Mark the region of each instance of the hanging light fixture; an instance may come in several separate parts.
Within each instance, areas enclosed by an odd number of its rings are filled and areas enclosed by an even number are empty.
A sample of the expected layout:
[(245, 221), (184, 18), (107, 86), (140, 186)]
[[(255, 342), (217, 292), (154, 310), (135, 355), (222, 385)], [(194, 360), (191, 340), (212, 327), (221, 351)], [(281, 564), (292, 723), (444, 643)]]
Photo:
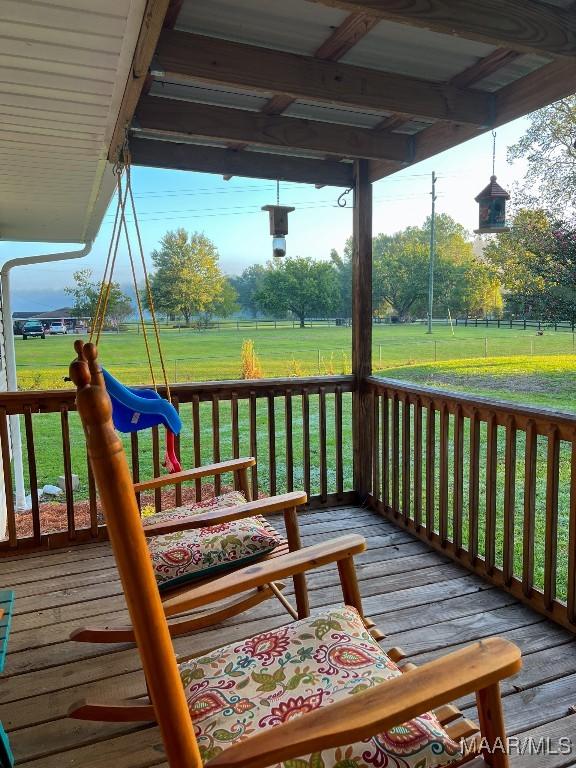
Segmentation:
[(493, 233), (502, 233), (509, 232), (510, 228), (506, 223), (506, 201), (510, 199), (510, 194), (498, 184), (495, 172), (496, 144), (496, 132), (492, 130), (493, 144), (493, 163), (492, 174), (489, 184), (476, 196), (475, 200), (479, 205), (479, 228), (474, 232), (478, 234)]
[(276, 205), (266, 205), (261, 208), (269, 212), (270, 232), (272, 240), (273, 257), (278, 259), (284, 257), (286, 253), (286, 236), (288, 233), (288, 214), (296, 209), (294, 207), (282, 206), (279, 203), (279, 181), (277, 181), (277, 201)]

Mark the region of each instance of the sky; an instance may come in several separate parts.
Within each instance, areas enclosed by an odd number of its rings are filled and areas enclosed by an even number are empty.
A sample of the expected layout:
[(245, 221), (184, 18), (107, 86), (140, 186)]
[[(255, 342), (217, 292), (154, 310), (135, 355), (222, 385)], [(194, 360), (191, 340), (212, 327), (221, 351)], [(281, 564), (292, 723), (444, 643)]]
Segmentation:
[[(264, 264), (271, 258), (271, 240), (268, 227), (268, 214), (260, 208), (276, 201), (276, 182), (235, 177), (227, 182), (215, 175), (135, 167), (132, 173), (136, 203), (147, 259), (166, 231), (180, 227), (205, 233), (218, 247), (221, 268), (228, 274), (239, 274), (246, 266), (256, 263)], [(488, 133), (374, 184), (373, 232), (390, 234), (411, 225), (421, 225), (430, 212), (431, 172), (437, 173), (437, 212), (449, 214), (471, 231), (477, 226), (477, 205), (473, 199), (487, 184), (492, 171), (492, 136)], [(352, 194), (348, 195), (348, 205), (340, 208), (336, 202), (343, 189), (280, 182), (280, 203), (297, 208), (289, 217), (287, 255), (328, 259), (332, 247), (341, 251), (352, 230)], [(71, 283), (71, 274), (77, 268), (91, 267), (97, 280), (101, 277), (113, 225), (114, 209), (112, 205), (104, 219), (90, 255), (79, 261), (16, 268), (12, 278), (13, 311), (43, 311), (70, 304), (62, 289)], [(524, 117), (498, 129), (496, 169), (499, 183), (509, 190), (523, 177), (525, 169), (522, 163), (506, 163), (506, 151), (526, 130), (528, 122)], [(77, 244), (63, 245), (0, 242), (0, 264), (10, 258), (77, 248)], [(125, 253), (119, 253), (115, 277), (122, 285), (129, 283), (129, 268)]]

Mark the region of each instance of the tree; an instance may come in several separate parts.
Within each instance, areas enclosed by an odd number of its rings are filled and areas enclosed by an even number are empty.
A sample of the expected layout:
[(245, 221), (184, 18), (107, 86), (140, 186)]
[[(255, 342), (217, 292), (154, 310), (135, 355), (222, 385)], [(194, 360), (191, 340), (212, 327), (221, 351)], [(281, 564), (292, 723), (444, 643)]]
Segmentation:
[(206, 327), (213, 317), (223, 318), (228, 317), (239, 310), (238, 297), (237, 291), (233, 286), (230, 279), (225, 277), (223, 284), (222, 292), (219, 299), (210, 304), (206, 310), (200, 316), (200, 322)]
[(525, 316), (534, 315), (551, 321), (576, 320), (576, 231), (568, 225), (554, 221), (545, 211), (520, 209), (515, 215), (511, 232), (499, 235), (486, 249), (486, 257), (500, 270), (502, 282), (509, 291), (506, 304), (510, 311), (518, 310)]
[(281, 316), (290, 311), (300, 320), (300, 327), (304, 327), (306, 318), (312, 316), (329, 315), (335, 312), (340, 302), (340, 288), (337, 273), (329, 262), (315, 261), (310, 258), (284, 258), (276, 264), (268, 264), (257, 292), (257, 302), (262, 311), (275, 316)]
[[(72, 310), (73, 316), (79, 318), (94, 317), (96, 311), (100, 289), (100, 283), (92, 279), (92, 269), (86, 268), (73, 273), (74, 286), (64, 288), (65, 292), (74, 298), (74, 304)], [(106, 307), (106, 317), (110, 322), (112, 326), (117, 327), (133, 313), (133, 306), (130, 297), (124, 293), (116, 281), (105, 285), (105, 291), (109, 291)]]
[(523, 184), (517, 192), (519, 202), (526, 207), (540, 207), (565, 219), (567, 210), (574, 214), (576, 189), (576, 149), (574, 145), (576, 130), (576, 94), (538, 110), (529, 116), (529, 127), (519, 141), (508, 149), (508, 158), (510, 162), (520, 159), (527, 161), (527, 169)]
[(352, 264), (353, 242), (350, 237), (346, 242), (342, 256), (334, 249), (331, 250), (330, 256), (331, 262), (338, 276), (340, 287), (340, 306), (338, 312), (341, 316), (347, 318), (351, 317), (352, 311)]
[(214, 312), (214, 308), (223, 300), (226, 280), (218, 264), (219, 256), (216, 247), (204, 234), (196, 232), (189, 235), (184, 228), (166, 233), (162, 238), (159, 249), (153, 251), (151, 255), (155, 271), (151, 277), (151, 288), (156, 309), (169, 315), (182, 316), (188, 326), (192, 317)]
[(256, 298), (257, 291), (265, 271), (265, 267), (259, 264), (255, 264), (244, 269), (241, 275), (230, 278), (230, 281), (237, 293), (239, 305), (254, 318), (258, 316), (259, 307)]

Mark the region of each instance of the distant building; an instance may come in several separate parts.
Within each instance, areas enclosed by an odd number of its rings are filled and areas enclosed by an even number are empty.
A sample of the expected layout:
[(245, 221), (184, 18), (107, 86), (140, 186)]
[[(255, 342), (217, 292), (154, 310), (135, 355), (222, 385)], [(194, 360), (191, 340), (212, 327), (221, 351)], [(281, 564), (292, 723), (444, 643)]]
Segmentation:
[(72, 316), (73, 307), (64, 307), (40, 313), (27, 311), (15, 312), (12, 315), (15, 334), (21, 334), (23, 324), (30, 320), (39, 320), (46, 328), (54, 321), (61, 321), (71, 331), (87, 327), (91, 318), (79, 318)]

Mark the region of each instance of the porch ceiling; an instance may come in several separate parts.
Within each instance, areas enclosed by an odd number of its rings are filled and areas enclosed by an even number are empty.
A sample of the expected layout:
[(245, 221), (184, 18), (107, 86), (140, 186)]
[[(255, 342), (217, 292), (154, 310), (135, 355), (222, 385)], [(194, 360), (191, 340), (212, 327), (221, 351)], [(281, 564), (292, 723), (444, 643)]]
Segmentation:
[[(349, 183), (352, 159), (369, 158), (372, 179), (380, 178), (576, 91), (576, 6), (567, 0), (412, 0), (402, 3), (380, 0), (171, 0), (162, 30), (156, 38), (141, 41), (150, 48), (150, 73), (138, 86), (122, 116), (133, 134), (133, 162), (147, 165), (333, 184), (337, 165), (344, 185)], [(118, 130), (110, 149), (110, 158), (116, 157), (122, 134)], [(210, 146), (208, 156), (199, 148)]]
[(2, 0), (0, 9), (0, 239), (55, 242), (83, 242), (95, 236), (113, 190), (113, 176), (107, 155), (146, 6), (146, 0), (101, 0), (96, 4), (90, 0)]

